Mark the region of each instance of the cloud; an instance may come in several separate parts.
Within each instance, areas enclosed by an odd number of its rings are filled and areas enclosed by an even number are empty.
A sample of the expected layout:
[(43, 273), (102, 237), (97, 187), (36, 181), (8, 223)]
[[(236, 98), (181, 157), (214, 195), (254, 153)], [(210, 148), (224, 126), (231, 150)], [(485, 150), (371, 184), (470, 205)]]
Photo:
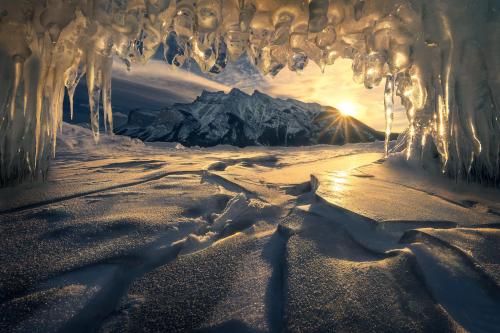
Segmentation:
[(191, 100), (200, 95), (203, 90), (216, 91), (228, 91), (232, 88), (221, 83), (211, 80), (190, 72), (183, 69), (177, 69), (166, 64), (165, 62), (157, 60), (152, 60), (144, 65), (133, 65), (128, 72), (125, 67), (119, 64), (113, 67), (113, 74), (114, 78), (136, 84), (139, 84), (147, 87), (165, 91), (167, 93), (179, 96), (186, 100)]
[[(266, 77), (267, 83), (267, 89), (266, 93), (279, 97), (286, 97), (298, 99), (307, 102), (316, 102), (323, 105), (338, 107), (342, 104), (348, 102), (357, 106), (357, 118), (372, 127), (378, 130), (383, 130), (385, 127), (385, 117), (383, 99), (384, 90), (383, 85), (370, 90), (361, 85), (355, 83), (352, 79), (351, 63), (347, 60), (340, 60), (331, 66), (327, 66), (324, 73), (314, 64), (309, 64), (302, 73), (297, 73), (284, 69), (276, 78)], [(399, 111), (395, 113), (394, 126), (394, 131), (400, 131), (407, 127), (406, 115)]]
[[(215, 76), (203, 74), (195, 67), (190, 71), (183, 69), (176, 69), (159, 60), (153, 60), (145, 65), (134, 65), (129, 73), (122, 65), (114, 66), (114, 75), (117, 79), (155, 89), (169, 94), (179, 99), (171, 102), (182, 102), (192, 100), (204, 90), (228, 92), (231, 88), (236, 87), (250, 93), (256, 89), (275, 97), (292, 98), (308, 102), (316, 102), (323, 105), (335, 107), (347, 102), (357, 106), (357, 118), (377, 130), (385, 130), (385, 116), (383, 102), (383, 85), (370, 90), (353, 82), (352, 77), (351, 63), (347, 60), (339, 60), (334, 65), (328, 66), (323, 74), (316, 64), (310, 63), (302, 73), (298, 74), (285, 69), (274, 78), (268, 76), (264, 77), (255, 70), (247, 59), (243, 59), (234, 64), (230, 64), (222, 74)], [(408, 126), (405, 113), (398, 110), (395, 115), (393, 131), (401, 131)]]

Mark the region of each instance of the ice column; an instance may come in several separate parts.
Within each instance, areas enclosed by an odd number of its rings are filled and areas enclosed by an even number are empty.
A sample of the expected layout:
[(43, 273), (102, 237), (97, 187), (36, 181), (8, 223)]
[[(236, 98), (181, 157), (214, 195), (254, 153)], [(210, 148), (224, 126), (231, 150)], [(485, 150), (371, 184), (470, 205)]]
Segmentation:
[(386, 79), (386, 83), (384, 91), (384, 104), (386, 125), (385, 132), (385, 153), (386, 157), (388, 156), (389, 148), (390, 137), (392, 129), (392, 125), (394, 116), (394, 95), (395, 91), (394, 78), (392, 75), (388, 75)]

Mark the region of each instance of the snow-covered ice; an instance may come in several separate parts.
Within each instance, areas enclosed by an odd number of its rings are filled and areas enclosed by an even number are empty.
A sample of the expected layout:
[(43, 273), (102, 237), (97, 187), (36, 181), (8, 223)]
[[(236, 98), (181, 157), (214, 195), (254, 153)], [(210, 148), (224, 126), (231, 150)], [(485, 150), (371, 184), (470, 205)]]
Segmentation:
[(451, 331), (492, 332), (500, 328), (500, 231), (500, 190), (462, 183), (440, 177), (440, 170), (424, 169), (399, 154), (384, 160), (384, 142), (338, 146), (279, 148), (218, 146), (210, 148), (188, 148), (166, 143), (146, 144), (123, 136), (103, 136), (97, 149), (89, 129), (63, 123), (63, 133), (58, 140), (59, 150), (46, 181), (0, 189), (0, 233), (2, 242), (0, 278), (0, 330), (18, 332), (54, 332), (221, 331), (230, 332), (283, 331)]

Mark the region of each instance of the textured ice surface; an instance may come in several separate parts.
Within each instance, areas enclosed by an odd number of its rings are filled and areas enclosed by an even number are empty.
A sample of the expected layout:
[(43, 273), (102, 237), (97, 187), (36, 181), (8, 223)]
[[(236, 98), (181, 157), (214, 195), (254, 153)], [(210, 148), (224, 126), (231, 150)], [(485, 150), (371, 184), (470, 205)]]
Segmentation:
[(179, 67), (193, 58), (204, 72), (216, 74), (221, 72), (229, 61), (236, 61), (244, 52), (263, 74), (276, 75), (285, 66), (294, 71), (300, 71), (312, 61), (321, 67), (333, 64), (338, 57), (353, 59), (353, 79), (371, 89), (386, 79), (386, 101), (387, 132), (390, 133), (394, 96), (399, 96), (408, 113), (409, 128), (401, 140), (409, 156), (423, 156), (427, 161), (438, 151), (443, 171), (455, 176), (497, 182), (500, 176), (499, 158), (500, 140), (499, 100), (500, 90), (499, 70), (500, 4), (495, 0), (270, 0), (58, 0), (32, 1), (4, 0), (0, 5), (0, 69), (2, 84), (0, 95), (0, 178), (1, 183), (26, 176), (35, 177), (45, 174), (48, 160), (55, 149), (56, 135), (61, 126), (63, 97), (66, 89), (70, 98), (81, 77), (86, 74), (93, 133), (96, 141), (99, 137), (99, 106), (104, 108), (104, 123), (107, 130), (112, 132), (111, 91), (111, 65), (115, 59), (129, 66), (136, 62), (146, 62), (155, 52), (160, 44), (164, 46), (166, 62)]
[(392, 155), (382, 164), (384, 142), (338, 146), (290, 147), (248, 147), (243, 149), (227, 146), (176, 149), (175, 144), (147, 144), (121, 136), (103, 136), (97, 150), (90, 129), (63, 124), (63, 134), (58, 137), (58, 152), (45, 182), (30, 182), (0, 189), (0, 332), (54, 332), (183, 332), (187, 331), (268, 332), (352, 331), (457, 332), (495, 332), (499, 326), (500, 290), (499, 224), (500, 190), (451, 180), (407, 162), (404, 154)]

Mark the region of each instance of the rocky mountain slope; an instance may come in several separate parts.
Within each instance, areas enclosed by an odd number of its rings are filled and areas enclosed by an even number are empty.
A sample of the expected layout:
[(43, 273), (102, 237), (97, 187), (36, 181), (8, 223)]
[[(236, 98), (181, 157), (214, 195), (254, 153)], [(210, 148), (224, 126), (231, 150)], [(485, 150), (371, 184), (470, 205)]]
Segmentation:
[(186, 146), (214, 146), (220, 144), (228, 144), (242, 147), (254, 145), (285, 146), (298, 146), (320, 144), (342, 144), (383, 140), (384, 135), (351, 117), (342, 115), (337, 109), (312, 103), (306, 103), (291, 99), (280, 99), (271, 97), (258, 91), (250, 95), (234, 88), (230, 93), (205, 91), (191, 103), (182, 104), (178, 103), (160, 110), (137, 109), (130, 112), (126, 124), (116, 129), (117, 134), (125, 135), (147, 141), (179, 142)]

